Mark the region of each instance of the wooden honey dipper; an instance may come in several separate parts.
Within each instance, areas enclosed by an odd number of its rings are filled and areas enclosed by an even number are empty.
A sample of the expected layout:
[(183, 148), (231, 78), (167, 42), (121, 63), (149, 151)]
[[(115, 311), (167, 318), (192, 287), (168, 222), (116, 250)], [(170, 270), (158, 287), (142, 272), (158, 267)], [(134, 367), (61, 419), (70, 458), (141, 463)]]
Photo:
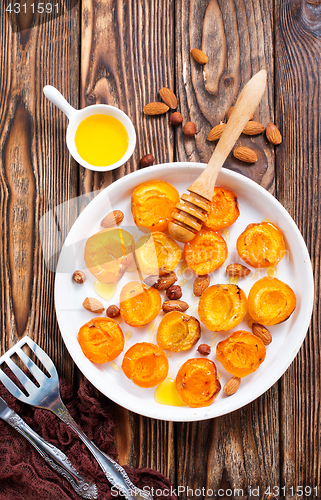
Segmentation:
[(238, 98), (233, 111), (218, 143), (207, 166), (198, 178), (192, 183), (188, 189), (190, 194), (183, 194), (172, 215), (175, 222), (170, 222), (168, 228), (170, 235), (175, 239), (182, 242), (187, 242), (193, 239), (197, 231), (201, 229), (205, 219), (205, 213), (210, 211), (210, 207), (218, 174), (226, 159), (259, 103), (265, 90), (267, 74), (265, 70), (261, 70), (250, 79), (241, 92)]

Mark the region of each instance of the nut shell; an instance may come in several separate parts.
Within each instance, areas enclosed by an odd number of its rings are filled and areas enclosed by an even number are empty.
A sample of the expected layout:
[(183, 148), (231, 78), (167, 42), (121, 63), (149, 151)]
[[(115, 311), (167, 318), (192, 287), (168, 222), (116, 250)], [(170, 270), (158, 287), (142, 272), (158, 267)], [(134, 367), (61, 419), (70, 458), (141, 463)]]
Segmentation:
[(207, 344), (200, 344), (198, 347), (197, 351), (202, 355), (205, 356), (209, 355), (211, 352), (211, 347)]
[(272, 336), (270, 332), (265, 326), (258, 323), (253, 323), (252, 326), (252, 330), (253, 334), (259, 338), (263, 343), (265, 345), (269, 345), (272, 341)]
[(210, 283), (210, 277), (207, 273), (206, 275), (200, 276), (197, 277), (194, 282), (193, 287), (193, 292), (195, 296), (200, 297), (205, 290), (209, 287)]
[(269, 142), (275, 145), (279, 145), (282, 141), (282, 136), (280, 132), (276, 126), (273, 123), (269, 122), (266, 128), (266, 136)]
[(152, 102), (144, 106), (143, 110), (144, 114), (149, 115), (158, 115), (166, 113), (169, 109), (169, 107), (167, 104), (160, 102)]
[(73, 273), (72, 278), (77, 284), (83, 284), (86, 280), (86, 276), (84, 272), (80, 270), (77, 270)]
[(172, 285), (167, 289), (166, 294), (169, 300), (177, 300), (181, 298), (182, 296), (182, 290), (180, 286), (178, 285)]
[(114, 227), (122, 222), (124, 218), (124, 216), (123, 212), (119, 210), (115, 210), (106, 215), (102, 220), (100, 224), (103, 228), (107, 229), (108, 228)]
[(106, 311), (106, 315), (110, 318), (114, 318), (119, 316), (120, 314), (120, 310), (118, 306), (114, 305), (110, 305), (107, 309)]
[(87, 297), (83, 302), (83, 306), (87, 311), (100, 314), (101, 313), (104, 311), (104, 307), (102, 303), (97, 299), (95, 298)]
[(191, 122), (188, 122), (184, 125), (182, 130), (183, 130), (184, 135), (188, 137), (193, 137), (196, 133), (196, 127), (194, 123), (190, 121)]
[(250, 148), (241, 146), (236, 148), (233, 151), (233, 156), (237, 159), (243, 162), (248, 163), (254, 163), (258, 160), (256, 153)]
[(241, 382), (241, 378), (234, 376), (224, 385), (223, 389), (224, 393), (228, 396), (235, 394), (239, 387)]
[(170, 122), (174, 125), (176, 126), (182, 123), (183, 121), (183, 117), (181, 113), (179, 112), (175, 112), (170, 115)]
[(251, 136), (261, 134), (264, 130), (265, 126), (260, 123), (255, 121), (249, 121), (244, 128), (242, 132), (243, 132), (243, 134), (249, 135)]
[(207, 137), (207, 140), (210, 141), (214, 141), (219, 140), (226, 126), (225, 122), (221, 124), (217, 125), (216, 126), (212, 128)]
[(177, 99), (174, 93), (171, 89), (164, 87), (159, 90), (159, 93), (163, 101), (172, 109), (176, 109), (177, 107)]
[(237, 263), (233, 263), (233, 264), (228, 265), (226, 269), (226, 274), (231, 277), (236, 277), (241, 278), (249, 275), (251, 271), (247, 267)]
[(142, 157), (140, 161), (140, 166), (143, 167), (147, 167), (153, 165), (153, 164), (155, 160), (154, 156), (151, 154), (147, 154)]
[(185, 311), (189, 308), (189, 306), (186, 302), (179, 300), (168, 300), (163, 303), (162, 308), (165, 313), (168, 313), (174, 311), (184, 312)]
[(195, 61), (201, 65), (204, 65), (208, 63), (208, 56), (202, 51), (198, 49), (195, 48), (191, 50), (191, 53)]

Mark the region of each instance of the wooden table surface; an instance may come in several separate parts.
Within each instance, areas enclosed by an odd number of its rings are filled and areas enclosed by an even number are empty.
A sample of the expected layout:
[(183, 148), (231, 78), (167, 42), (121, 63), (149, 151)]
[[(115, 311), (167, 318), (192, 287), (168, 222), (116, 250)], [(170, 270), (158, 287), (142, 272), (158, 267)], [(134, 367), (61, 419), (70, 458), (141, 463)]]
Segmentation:
[[(177, 423), (159, 421), (140, 416), (115, 405), (118, 427), (116, 438), (120, 463), (154, 468), (168, 476), (173, 484), (193, 488), (243, 488), (244, 496), (224, 494), (221, 498), (248, 498), (247, 488), (260, 488), (259, 495), (251, 498), (268, 498), (267, 488), (280, 487), (280, 498), (307, 498), (309, 490), (301, 497), (297, 486), (321, 487), (320, 431), (320, 325), (319, 292), (321, 195), (320, 182), (321, 120), (321, 1), (314, 0), (64, 0), (66, 14), (31, 27), (35, 16), (21, 14), (10, 19), (1, 6), (0, 60), (1, 68), (0, 137), (1, 159), (0, 184), (1, 212), (1, 353), (27, 333), (45, 349), (55, 362), (60, 376), (69, 379), (77, 386), (81, 377), (65, 348), (57, 324), (54, 305), (54, 272), (48, 269), (43, 256), (39, 232), (39, 220), (50, 209), (77, 196), (104, 188), (117, 179), (139, 168), (139, 158), (152, 152), (156, 163), (179, 161), (208, 162), (214, 145), (206, 140), (209, 130), (223, 119), (245, 82), (259, 70), (265, 68), (268, 74), (267, 90), (254, 117), (265, 125), (270, 121), (277, 123), (285, 140), (276, 148), (268, 144), (264, 136), (242, 137), (242, 145), (252, 145), (260, 159), (254, 167), (243, 166), (229, 158), (225, 164), (252, 178), (274, 194), (295, 220), (307, 244), (314, 268), (316, 289), (314, 315), (305, 342), (291, 366), (277, 383), (256, 401), (226, 416), (201, 422)], [(135, 154), (127, 164), (113, 172), (95, 173), (78, 166), (70, 157), (65, 142), (67, 118), (43, 97), (42, 87), (47, 84), (55, 85), (75, 108), (98, 103), (114, 104), (130, 116), (138, 133)], [(198, 132), (194, 139), (185, 138), (180, 127), (172, 128), (167, 115), (152, 119), (142, 114), (145, 103), (159, 99), (158, 90), (165, 85), (175, 91), (184, 121), (194, 121)], [(211, 60), (203, 71), (190, 56), (190, 49), (203, 48)], [(65, 211), (71, 223), (79, 214), (75, 208)], [(48, 242), (59, 245), (55, 234), (47, 234)], [(181, 499), (192, 498), (186, 492), (180, 495)]]

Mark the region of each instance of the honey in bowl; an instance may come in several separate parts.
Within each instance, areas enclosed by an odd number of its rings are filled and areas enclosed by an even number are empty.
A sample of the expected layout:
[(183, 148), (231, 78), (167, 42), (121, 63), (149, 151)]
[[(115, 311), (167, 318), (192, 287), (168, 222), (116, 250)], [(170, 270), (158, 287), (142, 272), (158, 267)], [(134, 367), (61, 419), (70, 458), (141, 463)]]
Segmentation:
[(129, 142), (128, 134), (124, 125), (115, 117), (104, 114), (93, 114), (84, 119), (79, 125), (76, 131), (75, 138), (75, 143), (77, 151), (81, 158), (91, 165), (101, 167), (112, 165), (120, 160), (125, 154), (127, 150)]

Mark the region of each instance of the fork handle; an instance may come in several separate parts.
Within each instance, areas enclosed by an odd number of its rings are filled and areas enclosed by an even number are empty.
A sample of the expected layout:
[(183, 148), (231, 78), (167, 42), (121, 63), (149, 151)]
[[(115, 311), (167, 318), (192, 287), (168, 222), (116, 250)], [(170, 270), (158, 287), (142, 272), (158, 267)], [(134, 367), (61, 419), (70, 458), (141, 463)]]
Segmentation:
[(60, 450), (50, 443), (46, 441), (31, 428), (26, 423), (19, 415), (10, 409), (10, 413), (5, 420), (31, 443), (39, 453), (50, 466), (54, 470), (63, 476), (71, 485), (76, 492), (83, 498), (90, 500), (97, 499), (97, 489), (95, 484), (85, 481), (72, 465), (65, 454)]
[(141, 490), (134, 485), (121, 465), (116, 462), (110, 457), (101, 451), (86, 435), (79, 427), (73, 419), (64, 404), (59, 402), (58, 404), (50, 408), (57, 416), (77, 433), (79, 437), (91, 452), (102, 469), (111, 485), (117, 489), (126, 500), (153, 500), (152, 496), (147, 492)]

